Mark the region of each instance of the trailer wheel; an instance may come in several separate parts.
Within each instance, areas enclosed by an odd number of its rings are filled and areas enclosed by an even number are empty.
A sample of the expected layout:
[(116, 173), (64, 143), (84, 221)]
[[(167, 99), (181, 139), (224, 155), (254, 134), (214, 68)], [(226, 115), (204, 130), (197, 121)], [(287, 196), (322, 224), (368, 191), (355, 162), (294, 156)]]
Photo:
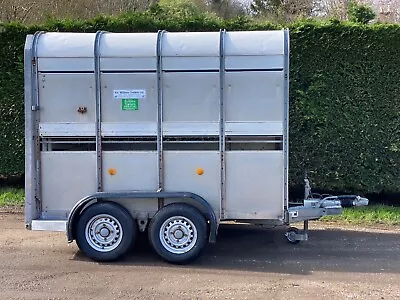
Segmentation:
[(298, 229), (294, 227), (290, 227), (285, 234), (286, 237), (288, 242), (292, 244), (297, 244), (301, 241), (296, 239), (296, 235), (300, 232), (299, 231)]
[(115, 203), (107, 202), (99, 202), (85, 209), (80, 218), (77, 225), (76, 240), (78, 247), (90, 258), (96, 261), (108, 261), (115, 260), (123, 256), (132, 246), (136, 237), (137, 227), (130, 214), (125, 208)]
[(206, 244), (207, 240), (207, 228), (206, 221), (202, 214), (195, 208), (191, 205), (174, 203), (161, 208), (152, 219), (149, 226), (149, 239), (153, 248), (158, 255), (170, 263), (181, 264), (187, 263), (193, 261), (200, 255)]

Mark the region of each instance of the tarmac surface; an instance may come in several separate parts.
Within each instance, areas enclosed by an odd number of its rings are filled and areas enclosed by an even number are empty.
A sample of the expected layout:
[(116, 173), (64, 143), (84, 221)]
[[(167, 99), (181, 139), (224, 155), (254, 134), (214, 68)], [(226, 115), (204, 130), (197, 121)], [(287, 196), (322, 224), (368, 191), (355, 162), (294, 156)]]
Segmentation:
[(153, 252), (144, 236), (140, 238), (134, 251), (121, 261), (110, 263), (96, 263), (85, 257), (78, 249), (75, 243), (68, 244), (64, 233), (27, 231), (24, 227), (23, 215), (19, 213), (0, 212), (0, 299), (298, 299), (400, 299), (400, 227), (390, 227), (366, 228), (316, 222), (310, 222), (309, 241), (294, 245), (288, 244), (283, 236), (285, 228), (270, 229), (244, 225), (221, 225), (216, 245), (208, 245), (202, 256), (193, 264), (182, 266), (171, 265), (163, 261)]

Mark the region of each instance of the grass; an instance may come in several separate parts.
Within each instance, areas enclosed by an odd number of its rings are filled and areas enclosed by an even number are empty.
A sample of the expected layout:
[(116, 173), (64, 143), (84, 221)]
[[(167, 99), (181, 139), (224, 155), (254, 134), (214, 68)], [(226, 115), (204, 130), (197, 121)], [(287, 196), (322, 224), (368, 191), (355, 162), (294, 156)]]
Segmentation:
[[(369, 225), (377, 224), (394, 225), (400, 225), (400, 207), (396, 207), (383, 205), (369, 205), (371, 206), (352, 208), (345, 208), (342, 215), (336, 216), (330, 216), (324, 217), (320, 220), (332, 222), (353, 224), (362, 225), (360, 224)], [(0, 207), (9, 206), (18, 206), (20, 207), (24, 205), (24, 197), (25, 199), (24, 189), (12, 188), (0, 188)]]
[(0, 207), (5, 206), (23, 206), (24, 204), (25, 194), (24, 189), (12, 188), (0, 188)]
[(321, 219), (323, 221), (335, 222), (353, 224), (377, 224), (396, 225), (400, 225), (400, 207), (396, 207), (383, 205), (371, 205), (371, 206), (352, 208), (345, 208), (342, 215), (336, 216), (328, 216)]

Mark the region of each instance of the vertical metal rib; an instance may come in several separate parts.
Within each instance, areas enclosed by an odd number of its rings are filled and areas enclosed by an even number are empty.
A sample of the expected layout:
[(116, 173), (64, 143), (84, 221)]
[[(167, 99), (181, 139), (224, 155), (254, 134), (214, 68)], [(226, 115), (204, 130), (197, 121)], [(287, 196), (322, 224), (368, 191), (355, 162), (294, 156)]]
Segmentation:
[(39, 37), (45, 32), (41, 31), (40, 32), (36, 32), (33, 37), (32, 48), (32, 63), (34, 67), (32, 68), (33, 76), (33, 84), (32, 88), (33, 102), (34, 107), (32, 109), (36, 111), (39, 107), (39, 96), (38, 87), (37, 66), (37, 52)]
[[(157, 93), (158, 97), (157, 120), (157, 152), (158, 160), (157, 158), (158, 176), (158, 191), (162, 191), (164, 187), (164, 180), (163, 157), (163, 83), (162, 68), (163, 70), (162, 61), (162, 39), (165, 31), (158, 31), (157, 40), (157, 47), (156, 51), (157, 59)], [(164, 205), (163, 199), (159, 199), (159, 209)]]
[(94, 44), (94, 64), (95, 86), (95, 94), (96, 108), (95, 112), (96, 118), (95, 123), (96, 121), (96, 171), (97, 187), (97, 191), (100, 192), (103, 190), (102, 169), (102, 146), (101, 117), (101, 76), (100, 71), (101, 73), (100, 66), (100, 43), (101, 37), (105, 32), (99, 30), (96, 34)]
[(225, 109), (224, 105), (225, 95), (225, 37), (226, 31), (221, 29), (220, 34), (220, 65), (219, 69), (220, 81), (220, 92), (219, 115), (219, 141), (220, 163), (220, 192), (221, 208), (220, 217), (221, 219), (225, 217), (226, 200), (225, 196), (226, 192), (225, 180), (226, 182), (225, 159)]
[(289, 43), (289, 31), (284, 29), (284, 125), (283, 139), (284, 143), (284, 208), (287, 208), (289, 200), (288, 197), (288, 169), (289, 159), (288, 155), (289, 147), (288, 145), (289, 141), (289, 126), (288, 121), (289, 123), (289, 50), (290, 52)]
[(42, 210), (41, 195), (41, 184), (40, 167), (41, 167), (40, 160), (40, 148), (39, 125), (39, 108), (39, 93), (38, 70), (38, 60), (37, 53), (39, 37), (45, 32), (41, 31), (35, 33), (33, 38), (32, 45), (32, 88), (32, 105), (31, 109), (33, 112), (34, 145), (34, 153), (35, 157), (34, 161), (35, 165), (35, 192), (34, 196), (35, 200), (36, 212), (39, 216)]

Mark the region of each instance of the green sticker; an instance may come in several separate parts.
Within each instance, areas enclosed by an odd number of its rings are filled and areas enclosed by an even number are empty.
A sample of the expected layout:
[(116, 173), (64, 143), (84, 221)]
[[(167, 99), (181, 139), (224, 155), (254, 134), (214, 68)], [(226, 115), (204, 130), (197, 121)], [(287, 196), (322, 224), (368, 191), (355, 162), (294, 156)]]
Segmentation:
[(138, 99), (122, 99), (122, 110), (137, 110), (139, 109), (138, 105)]

